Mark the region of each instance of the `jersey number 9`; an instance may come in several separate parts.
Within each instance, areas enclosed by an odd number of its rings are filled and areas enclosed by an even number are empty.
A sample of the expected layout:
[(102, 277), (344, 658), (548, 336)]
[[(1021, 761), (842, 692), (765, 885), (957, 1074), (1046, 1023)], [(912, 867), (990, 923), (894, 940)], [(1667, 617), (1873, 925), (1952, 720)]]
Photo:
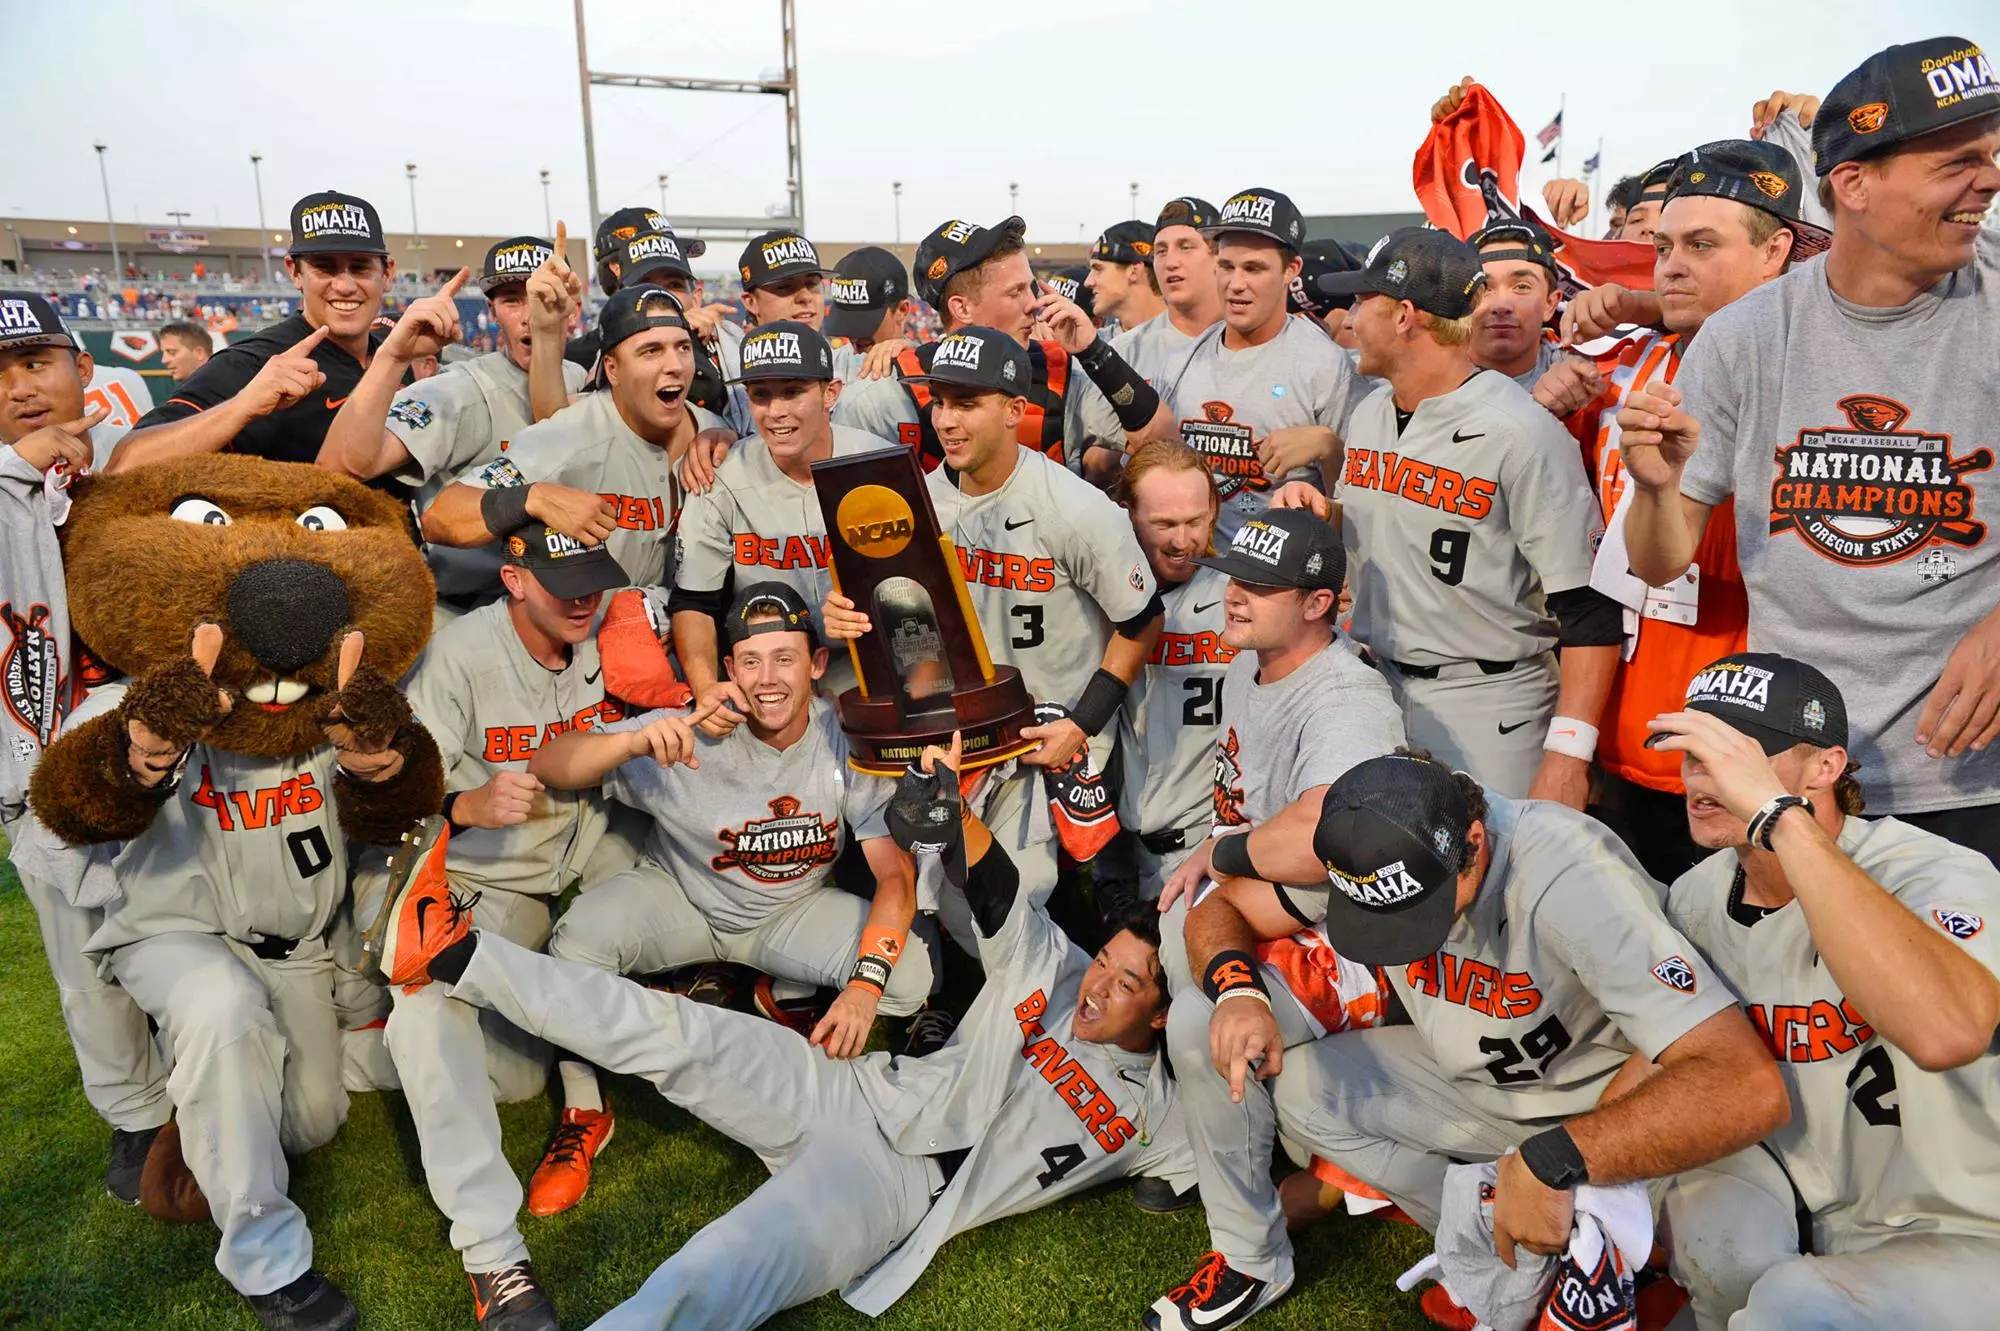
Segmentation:
[(1433, 562), (1432, 576), (1447, 585), (1456, 586), (1462, 582), (1469, 545), (1470, 532), (1464, 530), (1441, 528), (1433, 531), (1429, 549), (1430, 557)]

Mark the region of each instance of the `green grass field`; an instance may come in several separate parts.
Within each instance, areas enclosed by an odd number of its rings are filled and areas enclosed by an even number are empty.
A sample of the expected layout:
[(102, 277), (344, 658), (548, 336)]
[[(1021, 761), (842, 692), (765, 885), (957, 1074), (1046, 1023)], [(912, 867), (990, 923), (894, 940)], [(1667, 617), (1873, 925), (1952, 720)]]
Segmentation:
[[(0, 1328), (199, 1330), (255, 1328), (254, 1318), (213, 1268), (214, 1229), (164, 1226), (109, 1199), (101, 1184), (109, 1133), (83, 1099), (32, 914), (9, 867), (0, 861), (0, 1287)], [(917, 1286), (877, 1324), (882, 1328), (1128, 1328), (1152, 1299), (1185, 1276), (1208, 1242), (1199, 1211), (1159, 1218), (1136, 1211), (1122, 1186), (977, 1231), (949, 1243)], [(753, 1190), (763, 1173), (754, 1157), (673, 1108), (640, 1083), (616, 1078), (609, 1087), (621, 1121), (587, 1201), (565, 1216), (522, 1220), (528, 1243), (567, 1327), (584, 1327), (637, 1288), (649, 1271), (704, 1224)], [(424, 1188), (413, 1130), (400, 1095), (354, 1096), (347, 1126), (336, 1142), (293, 1163), (292, 1192), (313, 1222), (317, 1265), (349, 1293), (374, 1331), (422, 1331), (473, 1326), (469, 1294), (446, 1227)], [(1253, 1323), (1263, 1331), (1425, 1327), (1414, 1298), (1395, 1291), (1392, 1278), (1427, 1250), (1424, 1235), (1408, 1226), (1338, 1218), (1301, 1243), (1295, 1293)], [(508, 1155), (523, 1178), (531, 1171), (552, 1121), (552, 1106), (543, 1100), (502, 1108)], [(772, 1323), (785, 1328), (861, 1328), (871, 1321), (829, 1295)]]

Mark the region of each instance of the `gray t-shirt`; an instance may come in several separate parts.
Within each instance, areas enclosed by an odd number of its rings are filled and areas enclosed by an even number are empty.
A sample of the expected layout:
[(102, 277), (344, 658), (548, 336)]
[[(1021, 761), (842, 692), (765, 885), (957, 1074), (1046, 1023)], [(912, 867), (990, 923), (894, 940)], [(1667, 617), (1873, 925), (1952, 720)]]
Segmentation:
[(1267, 475), (1257, 455), (1257, 446), (1276, 429), (1317, 424), (1345, 435), (1349, 417), (1366, 392), (1343, 350), (1309, 318), (1289, 317), (1279, 335), (1260, 345), (1232, 350), (1224, 345), (1225, 324), (1219, 322), (1193, 341), (1165, 375), (1159, 390), (1176, 419), (1182, 440), (1209, 461), (1223, 497), (1216, 533), (1218, 544), (1229, 540), (1244, 520), (1265, 511), (1269, 491), (1285, 481), (1317, 478), (1316, 470), (1302, 467), (1276, 478)]
[(1917, 717), (1954, 647), (2000, 600), (2000, 544), (1987, 534), (2000, 500), (1991, 404), (2000, 400), (2000, 236), (1988, 231), (1979, 239), (1975, 262), (1905, 306), (1883, 310), (1850, 305), (1828, 290), (1825, 263), (1806, 263), (1711, 316), (1685, 355), (1675, 383), (1703, 435), (1683, 474), (1682, 493), (1709, 506), (1734, 495), (1738, 555), (1749, 600), (1749, 647), (1810, 661), (1827, 673), (1846, 699), (1854, 755), (1872, 812), (1911, 813), (2000, 802), (2000, 747), (1932, 760), (1914, 741)]
[(1215, 761), (1222, 710), (1222, 687), (1226, 670), (1238, 652), (1222, 640), (1223, 619), (1222, 598), (1229, 579), (1217, 570), (1201, 566), (1190, 580), (1164, 592), (1164, 628), (1140, 675), (1128, 691), (1120, 711), (1119, 746), (1123, 775), (1120, 790), (1120, 822), (1135, 831), (1151, 833), (1193, 828), (1205, 835), (1212, 820)]
[(1158, 390), (1171, 370), (1183, 357), (1196, 338), (1175, 326), (1166, 310), (1157, 315), (1111, 338), (1111, 346), (1142, 376)]
[(1535, 364), (1528, 370), (1510, 377), (1523, 388), (1531, 392), (1544, 374), (1551, 369), (1564, 358), (1565, 352), (1555, 339), (1545, 334), (1537, 340)]

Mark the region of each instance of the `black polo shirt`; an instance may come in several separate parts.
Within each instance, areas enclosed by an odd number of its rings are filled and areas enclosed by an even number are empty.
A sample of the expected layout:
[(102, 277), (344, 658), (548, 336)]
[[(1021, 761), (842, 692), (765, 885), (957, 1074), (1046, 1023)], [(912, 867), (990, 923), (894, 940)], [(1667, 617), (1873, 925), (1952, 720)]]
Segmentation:
[[(325, 378), (324, 384), (299, 402), (251, 422), (228, 444), (229, 451), (281, 461), (315, 463), (326, 433), (339, 408), (363, 376), (363, 366), (329, 338), (316, 347), (312, 357)], [(216, 353), (187, 381), (177, 386), (169, 400), (151, 410), (132, 428), (136, 431), (182, 419), (222, 404), (245, 388), (267, 361), (308, 337), (314, 328), (301, 313), (264, 328)], [(387, 333), (375, 330), (370, 336), (371, 349), (380, 345)]]

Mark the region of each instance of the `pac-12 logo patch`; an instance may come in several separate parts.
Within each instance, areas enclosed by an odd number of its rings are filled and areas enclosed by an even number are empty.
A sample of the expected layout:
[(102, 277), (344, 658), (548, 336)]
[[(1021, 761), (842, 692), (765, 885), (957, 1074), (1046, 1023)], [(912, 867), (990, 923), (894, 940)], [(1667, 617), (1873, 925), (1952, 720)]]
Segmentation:
[(1854, 394), (1836, 403), (1848, 425), (1801, 429), (1795, 442), (1776, 450), (1777, 475), (1771, 487), (1770, 534), (1792, 531), (1833, 560), (1849, 565), (1874, 566), (1902, 560), (1935, 541), (1969, 548), (1981, 544), (1987, 525), (1973, 518), (1975, 496), (1963, 477), (1993, 466), (1993, 452), (1985, 447), (1954, 457), (1951, 435), (1901, 429), (1910, 414), (1905, 404), (1877, 394)]
[(1664, 959), (1651, 968), (1652, 973), (1660, 982), (1677, 991), (1689, 994), (1695, 993), (1697, 986), (1696, 974), (1686, 959), (1678, 954)]
[(816, 812), (802, 812), (802, 801), (787, 794), (769, 802), (773, 817), (748, 821), (739, 829), (722, 828), (717, 835), (726, 848), (710, 860), (713, 868), (719, 871), (739, 869), (756, 880), (782, 883), (803, 876), (819, 864), (831, 864), (837, 856), (839, 823), (822, 819)]
[(1939, 908), (1933, 911), (1932, 915), (1938, 926), (1951, 936), (1961, 941), (1967, 941), (1975, 937), (1983, 930), (1984, 922), (1981, 916), (1960, 910)]

